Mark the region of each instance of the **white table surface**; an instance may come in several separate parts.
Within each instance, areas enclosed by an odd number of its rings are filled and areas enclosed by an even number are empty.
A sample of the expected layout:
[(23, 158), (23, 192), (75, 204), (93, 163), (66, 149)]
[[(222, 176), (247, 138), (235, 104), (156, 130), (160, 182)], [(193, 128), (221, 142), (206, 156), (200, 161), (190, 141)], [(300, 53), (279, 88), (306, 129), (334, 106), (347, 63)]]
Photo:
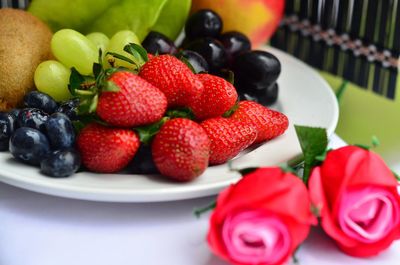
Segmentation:
[[(157, 265), (220, 265), (227, 264), (210, 254), (205, 239), (208, 227), (208, 216), (204, 215), (197, 220), (192, 213), (193, 208), (207, 205), (213, 198), (211, 197), (177, 202), (134, 204), (100, 203), (74, 200), (49, 196), (31, 192), (0, 183), (0, 265)], [(329, 239), (319, 229), (314, 229), (312, 234), (302, 247), (298, 255), (301, 265), (340, 265), (345, 264), (364, 265), (400, 264), (400, 243), (396, 243), (385, 253), (377, 257), (369, 259), (355, 259), (341, 253)], [(337, 147), (344, 144), (340, 138), (333, 136), (330, 146)]]

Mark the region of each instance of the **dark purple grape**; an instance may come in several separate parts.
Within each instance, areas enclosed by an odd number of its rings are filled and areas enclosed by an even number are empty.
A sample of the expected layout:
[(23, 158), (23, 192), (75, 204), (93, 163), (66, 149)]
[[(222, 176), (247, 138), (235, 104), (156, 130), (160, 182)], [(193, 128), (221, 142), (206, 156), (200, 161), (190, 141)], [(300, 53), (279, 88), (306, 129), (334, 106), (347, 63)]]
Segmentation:
[(185, 35), (188, 40), (193, 40), (205, 37), (217, 37), (221, 33), (223, 25), (222, 19), (218, 14), (211, 10), (204, 9), (198, 11), (189, 17), (185, 25)]
[(275, 83), (268, 88), (264, 90), (243, 91), (238, 91), (239, 96), (241, 100), (250, 100), (255, 101), (265, 106), (268, 106), (273, 104), (277, 101), (279, 92), (279, 87), (277, 83)]
[(225, 50), (222, 44), (218, 40), (208, 37), (200, 39), (195, 41), (188, 44), (185, 48), (198, 53), (205, 59), (209, 66), (211, 73), (216, 73), (221, 69), (225, 67), (227, 60)]
[(32, 91), (25, 95), (24, 100), (24, 105), (28, 108), (35, 108), (40, 109), (47, 113), (47, 114), (51, 114), (54, 113), (58, 106), (55, 100), (47, 94), (36, 91)]
[(207, 72), (209, 72), (209, 66), (207, 62), (199, 53), (193, 51), (187, 50), (183, 50), (185, 51), (181, 51), (178, 56), (179, 59), (185, 58), (191, 65), (196, 73)]
[(55, 178), (64, 178), (72, 175), (77, 172), (80, 167), (81, 163), (81, 159), (80, 155), (76, 150), (71, 148), (72, 149), (61, 150), (53, 152), (48, 158), (42, 160), (40, 165), (41, 167), (41, 172), (46, 175)]
[(151, 31), (142, 43), (142, 45), (146, 50), (149, 53), (154, 54), (152, 55), (159, 54), (172, 54), (176, 53), (177, 49), (173, 41), (168, 38), (168, 37), (161, 33), (153, 31)]
[(251, 43), (247, 36), (239, 32), (233, 31), (229, 32), (227, 32), (219, 36), (218, 40), (219, 39), (225, 48), (227, 54), (229, 66), (233, 63), (234, 58), (238, 55), (244, 52), (252, 50), (251, 49)]
[(18, 116), (17, 120), (17, 124), (19, 128), (24, 127), (28, 127), (40, 130), (44, 133), (45, 131), (45, 123), (47, 120), (49, 115), (43, 111), (39, 109), (33, 108), (28, 108), (21, 110), (21, 111)]
[(281, 71), (281, 65), (279, 61), (275, 56), (268, 52), (264, 51), (251, 51), (240, 54), (236, 57), (232, 67), (232, 69), (235, 75), (235, 86), (238, 90), (242, 92), (251, 93), (255, 90), (265, 90), (275, 83)]
[(50, 145), (46, 137), (43, 133), (38, 130), (32, 128), (24, 127), (16, 130), (10, 139), (10, 144), (9, 149), (12, 155), (17, 159), (25, 163), (33, 165), (40, 165), (41, 161), (48, 157), (50, 153)]

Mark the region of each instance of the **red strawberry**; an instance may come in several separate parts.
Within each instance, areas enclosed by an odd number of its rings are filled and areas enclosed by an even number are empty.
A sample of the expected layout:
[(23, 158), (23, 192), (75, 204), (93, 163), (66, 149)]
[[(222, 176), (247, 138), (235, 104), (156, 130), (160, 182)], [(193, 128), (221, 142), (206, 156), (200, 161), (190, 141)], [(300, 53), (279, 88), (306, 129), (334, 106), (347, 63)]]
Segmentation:
[(197, 119), (202, 120), (209, 118), (221, 116), (226, 112), (232, 108), (237, 101), (238, 95), (234, 86), (230, 83), (224, 79), (219, 77), (208, 74), (198, 74), (197, 76), (204, 86), (204, 90), (199, 99), (191, 104), (190, 107), (194, 114)]
[(203, 91), (204, 87), (195, 74), (180, 60), (170, 55), (161, 55), (153, 58), (144, 65), (140, 71), (139, 75), (146, 80), (161, 90), (166, 95), (169, 107), (180, 106), (187, 106), (199, 97)]
[(128, 127), (132, 127), (150, 124), (160, 120), (163, 116), (167, 107), (167, 101), (165, 95), (157, 88), (142, 78), (130, 72), (122, 71), (113, 74), (106, 82), (111, 82), (119, 88), (119, 91), (115, 92), (106, 91), (101, 93), (99, 99), (97, 107), (97, 113), (99, 117), (113, 126)]
[(288, 127), (288, 118), (283, 114), (279, 112), (272, 110), (253, 101), (246, 100), (239, 102), (239, 107), (229, 119), (238, 120), (247, 123), (253, 126), (256, 130), (258, 134), (257, 138), (254, 143), (259, 143), (276, 137), (284, 133)]
[(152, 151), (153, 159), (159, 171), (164, 175), (172, 179), (179, 181), (190, 181), (203, 173), (208, 165), (210, 149), (210, 141), (206, 133), (200, 125), (188, 119), (181, 118), (177, 118), (168, 121), (163, 125), (158, 133), (155, 137), (152, 144)]
[(210, 154), (209, 164), (221, 164), (233, 158), (246, 148), (252, 144), (256, 138), (257, 134), (253, 127), (245, 123), (222, 117), (218, 117), (216, 118), (212, 118), (204, 121), (200, 124), (205, 130), (211, 141)]
[(133, 158), (139, 147), (140, 142), (138, 137), (134, 131), (126, 129), (119, 129), (106, 127), (96, 123), (91, 123), (84, 128), (80, 133), (77, 140), (78, 148), (81, 154), (83, 165), (93, 172), (110, 173), (119, 171), (125, 167)]

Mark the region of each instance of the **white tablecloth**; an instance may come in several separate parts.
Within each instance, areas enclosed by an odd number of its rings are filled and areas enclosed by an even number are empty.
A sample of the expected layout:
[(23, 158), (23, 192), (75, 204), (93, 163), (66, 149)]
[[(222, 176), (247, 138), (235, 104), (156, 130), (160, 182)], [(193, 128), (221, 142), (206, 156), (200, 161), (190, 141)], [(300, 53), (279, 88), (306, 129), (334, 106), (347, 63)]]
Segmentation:
[[(59, 198), (35, 193), (16, 188), (0, 183), (0, 265), (165, 265), (221, 265), (225, 263), (212, 256), (207, 247), (205, 238), (208, 227), (208, 215), (196, 219), (192, 213), (193, 208), (206, 205), (214, 198), (205, 198), (177, 202), (161, 203), (133, 204), (98, 203)], [(311, 236), (301, 248), (298, 255), (301, 265), (340, 265), (344, 264), (361, 265), (400, 264), (400, 243), (395, 244), (381, 256), (365, 260), (352, 258), (339, 252), (333, 243), (320, 230), (314, 229)], [(333, 136), (331, 146), (336, 147), (344, 144), (339, 137)]]

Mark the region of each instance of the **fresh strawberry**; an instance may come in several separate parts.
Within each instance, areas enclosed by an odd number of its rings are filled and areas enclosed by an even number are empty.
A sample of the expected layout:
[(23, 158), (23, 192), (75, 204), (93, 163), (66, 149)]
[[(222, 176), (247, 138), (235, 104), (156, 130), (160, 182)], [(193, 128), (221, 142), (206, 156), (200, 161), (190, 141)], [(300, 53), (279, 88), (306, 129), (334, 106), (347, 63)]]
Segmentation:
[(249, 124), (253, 126), (256, 130), (258, 134), (257, 138), (254, 143), (259, 143), (268, 140), (272, 139), (284, 133), (288, 127), (288, 118), (283, 114), (277, 111), (272, 110), (264, 106), (252, 101), (245, 100), (240, 102), (237, 110), (233, 114), (230, 119), (241, 121)]
[(126, 127), (133, 127), (145, 125), (153, 123), (161, 119), (166, 111), (167, 105), (167, 101), (165, 95), (157, 88), (142, 78), (130, 72), (124, 71), (113, 73), (111, 76), (106, 82), (116, 87), (118, 91), (114, 92), (110, 91), (101, 92), (97, 107), (97, 113), (99, 117), (113, 126)]
[(235, 104), (238, 98), (238, 95), (234, 86), (230, 83), (224, 79), (219, 77), (208, 74), (198, 74), (197, 76), (204, 86), (204, 90), (199, 99), (195, 101), (189, 106), (192, 110), (195, 116), (198, 120), (202, 120), (214, 117), (222, 116), (226, 112), (232, 108)]
[(111, 173), (119, 171), (125, 167), (133, 158), (139, 147), (140, 142), (138, 137), (134, 131), (127, 129), (121, 129), (106, 127), (96, 123), (92, 123), (83, 128), (78, 137), (77, 142), (78, 148), (81, 154), (83, 165), (89, 169), (90, 171), (104, 173)]
[(199, 176), (204, 172), (208, 165), (210, 149), (210, 141), (204, 129), (198, 124), (188, 119), (182, 118), (177, 118), (168, 121), (163, 125), (158, 133), (155, 137), (152, 143), (152, 153), (154, 161), (161, 174), (177, 181), (189, 181)]
[(170, 55), (161, 55), (154, 57), (145, 64), (141, 69), (139, 75), (146, 80), (161, 90), (167, 97), (169, 107), (183, 106), (187, 106), (192, 102), (199, 98), (204, 89), (203, 85), (194, 73), (180, 60)]
[(251, 145), (257, 137), (257, 134), (253, 127), (243, 122), (221, 117), (213, 118), (204, 121), (200, 124), (205, 130), (211, 141), (210, 152), (210, 157), (209, 164), (221, 164), (233, 158), (243, 150)]

